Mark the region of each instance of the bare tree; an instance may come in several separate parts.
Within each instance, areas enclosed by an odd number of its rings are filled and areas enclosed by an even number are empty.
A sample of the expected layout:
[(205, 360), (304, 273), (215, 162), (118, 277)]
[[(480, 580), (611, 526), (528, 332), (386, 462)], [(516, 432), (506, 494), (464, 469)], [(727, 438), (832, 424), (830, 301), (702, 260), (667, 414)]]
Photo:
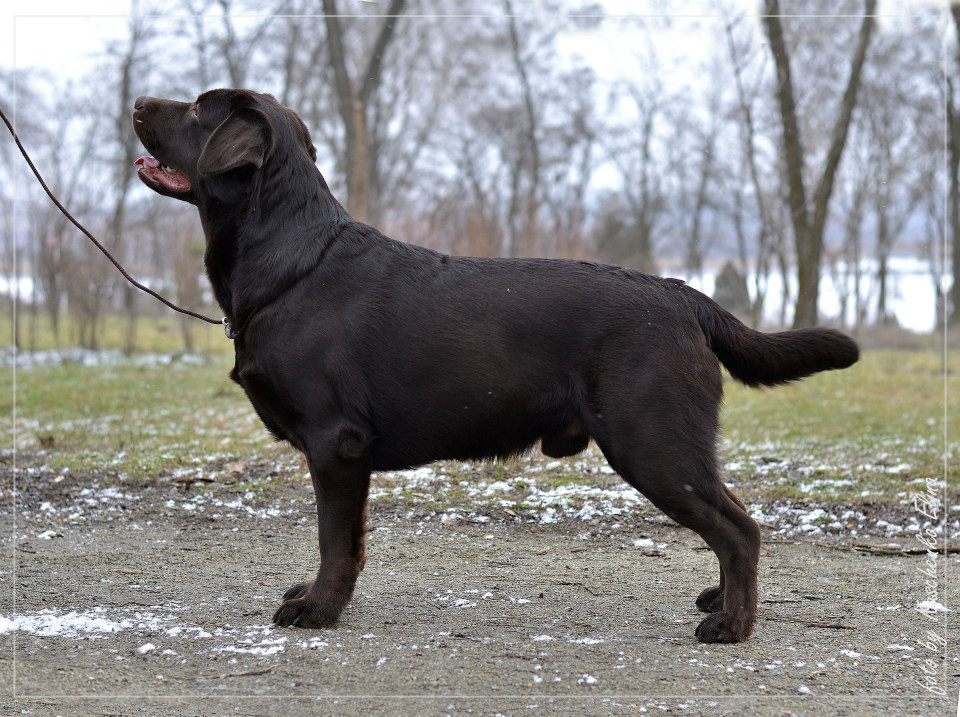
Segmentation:
[[(64, 295), (64, 267), (76, 250), (71, 251), (69, 243), (76, 234), (74, 227), (43, 195), (37, 194), (34, 200), (37, 209), (32, 213), (35, 218), (34, 269), (38, 280), (36, 284), (41, 294), (53, 335), (55, 345), (59, 345), (61, 336), (60, 316)], [(94, 117), (83, 130), (83, 141), (75, 145), (79, 150), (66, 157), (55, 143), (45, 163), (48, 182), (64, 203), (80, 213), (89, 210), (94, 203), (83, 191), (83, 168), (92, 161), (100, 123)], [(81, 118), (81, 111), (71, 93), (61, 97), (55, 113), (58, 118), (54, 137), (68, 136), (71, 125)]]
[(843, 235), (842, 246), (839, 253), (846, 263), (846, 271), (841, 279), (839, 276), (836, 282), (838, 286), (842, 286), (841, 295), (840, 319), (843, 323), (848, 312), (848, 304), (852, 301), (853, 314), (852, 327), (857, 336), (865, 318), (866, 306), (863, 300), (863, 228), (871, 182), (871, 173), (869, 167), (869, 139), (862, 130), (857, 132), (852, 143), (852, 152), (848, 159), (850, 168), (847, 179), (846, 195), (842, 201), (841, 208)]
[(205, 20), (205, 15), (214, 0), (182, 0), (184, 7), (190, 18), (193, 35), (193, 47), (196, 54), (195, 77), (200, 88), (207, 89), (211, 87), (211, 64), (209, 53), (211, 43), (208, 38)]
[[(694, 122), (691, 129), (693, 136), (689, 149), (693, 156), (679, 161), (679, 165), (689, 165), (692, 170), (695, 185), (692, 192), (684, 191), (679, 203), (683, 206), (685, 215), (679, 224), (685, 227), (686, 251), (686, 268), (691, 276), (702, 278), (705, 258), (710, 248), (709, 239), (704, 237), (703, 226), (709, 210), (714, 209), (714, 186), (717, 182), (718, 168), (718, 147), (722, 126), (722, 97), (719, 83), (711, 85), (704, 106), (706, 116), (702, 121)], [(684, 125), (679, 117), (675, 122), (678, 128)], [(678, 136), (676, 144), (685, 144), (682, 138)], [(684, 177), (688, 172), (681, 170), (679, 176)], [(683, 198), (689, 195), (689, 201)]]
[(865, 0), (864, 13), (851, 63), (850, 73), (840, 104), (824, 166), (814, 189), (811, 204), (808, 200), (805, 178), (805, 152), (799, 129), (789, 53), (781, 25), (779, 0), (766, 0), (764, 23), (777, 70), (776, 94), (783, 128), (782, 144), (788, 183), (788, 201), (794, 233), (797, 265), (798, 291), (793, 323), (796, 328), (817, 324), (820, 269), (824, 233), (835, 176), (841, 160), (856, 101), (861, 75), (874, 26), (875, 0)]
[(890, 261), (894, 251), (910, 238), (904, 235), (912, 223), (914, 235), (921, 234), (918, 207), (932, 182), (926, 175), (943, 167), (943, 117), (942, 60), (934, 45), (940, 26), (935, 19), (921, 15), (904, 21), (904, 26), (891, 28), (877, 38), (872, 59), (864, 71), (862, 94), (864, 110), (859, 113), (855, 128), (858, 138), (842, 171), (855, 186), (866, 182), (866, 203), (872, 211), (872, 226), (875, 239), (873, 247), (877, 261), (876, 280), (876, 323), (881, 324), (895, 323), (890, 298), (891, 280)]
[[(12, 143), (0, 141), (0, 211), (3, 239), (0, 245), (0, 273), (9, 295), (0, 297), (0, 305), (13, 316), (10, 339), (13, 346), (23, 348), (22, 326), (13, 309), (19, 310), (19, 302), (21, 298), (21, 286), (19, 280), (24, 274), (29, 245), (23, 246), (23, 227), (29, 223), (22, 220), (34, 215), (34, 211), (22, 212), (14, 201), (16, 193), (13, 188), (17, 186), (24, 168)], [(20, 102), (16, 116), (11, 116), (11, 120), (16, 122), (19, 133), (26, 138), (35, 136), (49, 144), (53, 144), (42, 121), (47, 116), (46, 107), (40, 95), (31, 90), (31, 73), (25, 71), (20, 75), (17, 93)], [(12, 115), (14, 92), (14, 73), (0, 70), (0, 104)]]
[[(926, 190), (919, 193), (923, 199), (924, 215), (921, 255), (927, 259), (935, 300), (935, 318), (934, 331), (944, 330), (944, 321), (949, 320), (944, 303), (947, 299), (944, 278), (946, 274), (946, 260), (942, 240), (946, 235), (946, 224), (944, 220), (943, 207), (940, 201), (941, 195), (937, 174), (934, 170), (924, 174)], [(943, 352), (939, 352), (944, 361), (947, 355)]]
[(431, 223), (437, 245), (459, 253), (484, 254), (582, 256), (588, 239), (589, 186), (596, 159), (597, 123), (593, 72), (578, 62), (564, 67), (558, 60), (556, 39), (569, 24), (562, 16), (535, 22), (511, 15), (512, 5), (503, 5), (507, 15), (502, 22), (476, 21), (438, 27), (438, 34), (462, 50), (447, 83), (449, 93), (427, 156), (437, 159), (420, 167), (435, 185), (429, 195)]
[(595, 107), (594, 92), (595, 75), (589, 68), (580, 68), (568, 74), (558, 88), (563, 88), (563, 103), (569, 110), (568, 120), (558, 123), (556, 133), (548, 133), (545, 162), (549, 180), (544, 184), (542, 201), (549, 214), (549, 233), (553, 244), (541, 246), (543, 254), (575, 258), (587, 258), (592, 252), (592, 247), (588, 245), (588, 222), (590, 218), (590, 185), (597, 162), (597, 134), (602, 131)]
[[(270, 14), (250, 32), (243, 36), (238, 35), (233, 23), (233, 0), (218, 0), (222, 13), (221, 17), (223, 29), (223, 33), (219, 39), (219, 47), (222, 58), (226, 65), (231, 86), (237, 88), (245, 87), (252, 55), (273, 19)], [(286, 7), (281, 3), (275, 9), (276, 14), (284, 14)]]
[(343, 124), (345, 150), (343, 168), (347, 175), (347, 209), (359, 221), (369, 221), (371, 212), (369, 191), (370, 167), (377, 162), (377, 156), (371, 152), (371, 138), (368, 126), (368, 114), (372, 97), (376, 93), (382, 77), (385, 56), (390, 46), (399, 17), (405, 8), (405, 0), (392, 0), (379, 33), (365, 61), (361, 78), (351, 78), (344, 42), (344, 33), (335, 0), (324, 0), (323, 5), (327, 34), (328, 57), (334, 73), (337, 108)]
[[(768, 190), (762, 181), (758, 162), (757, 131), (754, 106), (759, 92), (756, 86), (752, 91), (748, 89), (744, 77), (745, 66), (749, 60), (735, 40), (734, 27), (740, 21), (726, 21), (725, 30), (729, 59), (734, 71), (739, 131), (742, 159), (739, 175), (741, 181), (744, 174), (749, 178), (756, 210), (756, 235), (753, 244), (753, 256), (754, 294), (751, 304), (751, 321), (754, 326), (759, 325), (766, 296), (766, 284), (769, 273), (772, 229), (769, 203), (766, 196)], [(744, 232), (741, 207), (743, 191), (738, 187), (734, 198), (740, 203), (736, 208), (735, 225), (738, 237), (740, 260), (744, 274), (749, 274), (747, 241)]]
[[(626, 96), (632, 101), (637, 119), (621, 132), (618, 138), (604, 138), (603, 143), (608, 158), (617, 168), (624, 180), (621, 192), (629, 216), (624, 229), (630, 245), (629, 249), (616, 246), (621, 232), (611, 231), (615, 227), (609, 227), (601, 233), (601, 250), (612, 260), (626, 261), (642, 271), (655, 274), (657, 270), (654, 254), (654, 237), (664, 214), (666, 199), (662, 172), (659, 166), (661, 155), (657, 146), (658, 138), (657, 134), (666, 102), (665, 90), (654, 67), (644, 87), (632, 82), (626, 86)], [(607, 130), (611, 136), (618, 133)]]
[[(508, 214), (509, 240), (507, 255), (513, 255), (517, 252), (518, 236), (529, 238), (534, 226), (538, 209), (541, 162), (538, 126), (541, 116), (537, 111), (528, 70), (529, 58), (523, 51), (511, 0), (504, 0), (504, 10), (507, 16), (512, 63), (521, 87), (524, 121), (524, 142), (519, 148), (525, 161), (516, 163), (517, 171), (512, 173), (512, 189)], [(525, 222), (521, 230), (517, 223), (520, 202), (519, 191), (520, 174), (524, 165), (528, 176), (526, 198)]]
[[(112, 161), (115, 177), (113, 184), (116, 192), (113, 202), (108, 227), (108, 240), (115, 251), (124, 246), (123, 237), (127, 213), (129, 192), (134, 176), (130, 169), (138, 154), (140, 143), (133, 130), (130, 115), (135, 97), (139, 94), (134, 88), (134, 77), (141, 74), (144, 45), (150, 35), (147, 22), (137, 11), (137, 0), (132, 0), (131, 14), (128, 26), (128, 35), (126, 44), (117, 56), (118, 70), (114, 110), (114, 133), (117, 143), (118, 155)], [(136, 344), (137, 308), (138, 291), (125, 281), (122, 285), (123, 308), (126, 318), (124, 352), (133, 352)], [(127, 256), (132, 256), (133, 243), (127, 243), (125, 247)]]

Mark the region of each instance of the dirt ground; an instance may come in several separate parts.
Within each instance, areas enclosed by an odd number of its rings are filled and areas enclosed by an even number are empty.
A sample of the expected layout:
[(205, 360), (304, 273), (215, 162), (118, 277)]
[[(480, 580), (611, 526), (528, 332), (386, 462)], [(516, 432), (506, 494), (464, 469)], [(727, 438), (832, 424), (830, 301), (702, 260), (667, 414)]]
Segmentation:
[[(625, 518), (546, 524), (524, 524), (504, 510), (483, 521), (443, 516), (399, 504), (372, 504), (367, 564), (353, 602), (335, 630), (273, 629), (269, 620), (284, 590), (317, 569), (316, 533), (305, 481), (287, 494), (252, 503), (226, 494), (200, 500), (171, 486), (43, 491), (21, 497), (16, 533), (5, 531), (4, 552), (16, 558), (15, 602), (11, 560), (0, 571), (0, 672), (8, 697), (0, 699), (0, 714), (51, 715), (467, 714), (542, 715), (730, 714), (781, 715), (954, 714), (960, 670), (955, 644), (928, 650), (918, 642), (929, 628), (942, 632), (944, 613), (928, 618), (914, 609), (924, 556), (863, 555), (832, 539), (767, 536), (761, 563), (761, 612), (753, 638), (741, 645), (700, 645), (692, 635), (701, 616), (693, 605), (696, 594), (715, 580), (716, 562), (697, 537), (647, 510)], [(935, 697), (917, 685), (929, 658), (948, 697)], [(942, 601), (956, 605), (955, 583)], [(949, 572), (956, 575), (957, 556), (949, 556)], [(8, 503), (3, 518), (14, 519)]]

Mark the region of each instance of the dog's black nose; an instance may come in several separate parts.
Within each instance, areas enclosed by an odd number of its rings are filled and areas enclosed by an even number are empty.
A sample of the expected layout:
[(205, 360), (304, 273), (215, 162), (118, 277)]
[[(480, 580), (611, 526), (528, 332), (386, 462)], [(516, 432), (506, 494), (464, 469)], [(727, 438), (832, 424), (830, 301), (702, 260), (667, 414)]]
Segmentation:
[(134, 103), (134, 110), (141, 110), (144, 106), (146, 102), (147, 98), (146, 96), (139, 96)]

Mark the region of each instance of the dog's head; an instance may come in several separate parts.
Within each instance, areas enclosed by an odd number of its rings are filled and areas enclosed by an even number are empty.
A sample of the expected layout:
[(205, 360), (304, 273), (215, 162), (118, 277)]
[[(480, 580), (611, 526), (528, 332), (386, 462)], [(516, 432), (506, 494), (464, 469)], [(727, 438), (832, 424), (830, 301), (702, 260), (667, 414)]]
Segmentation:
[(313, 163), (317, 156), (306, 127), (298, 115), (284, 107), (270, 95), (236, 89), (216, 89), (202, 93), (193, 103), (141, 96), (134, 102), (133, 121), (135, 132), (150, 154), (137, 160), (139, 177), (147, 186), (161, 194), (202, 206), (213, 200), (225, 204), (239, 204), (248, 198), (258, 174), (268, 170), (272, 164), (287, 163), (297, 158)]

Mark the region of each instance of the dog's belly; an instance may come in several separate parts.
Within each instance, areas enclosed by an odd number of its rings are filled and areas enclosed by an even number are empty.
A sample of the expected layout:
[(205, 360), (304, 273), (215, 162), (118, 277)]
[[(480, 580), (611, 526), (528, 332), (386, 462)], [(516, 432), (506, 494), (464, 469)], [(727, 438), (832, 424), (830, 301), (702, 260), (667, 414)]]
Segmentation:
[(470, 434), (445, 435), (429, 434), (413, 437), (405, 441), (405, 437), (389, 435), (377, 437), (371, 447), (371, 469), (376, 470), (398, 470), (415, 467), (441, 460), (478, 460), (492, 458), (504, 458), (520, 454), (534, 445), (541, 437), (528, 432), (524, 435), (499, 431), (480, 431)]
[(377, 427), (376, 436), (371, 445), (371, 459), (374, 470), (394, 470), (421, 465), (438, 460), (470, 460), (511, 457), (524, 452), (542, 440), (544, 452), (552, 456), (574, 455), (585, 449), (590, 439), (581, 420), (568, 402), (534, 408), (505, 403), (497, 406), (481, 405), (472, 406), (468, 401), (461, 400), (454, 403), (426, 408), (411, 403), (404, 419)]

